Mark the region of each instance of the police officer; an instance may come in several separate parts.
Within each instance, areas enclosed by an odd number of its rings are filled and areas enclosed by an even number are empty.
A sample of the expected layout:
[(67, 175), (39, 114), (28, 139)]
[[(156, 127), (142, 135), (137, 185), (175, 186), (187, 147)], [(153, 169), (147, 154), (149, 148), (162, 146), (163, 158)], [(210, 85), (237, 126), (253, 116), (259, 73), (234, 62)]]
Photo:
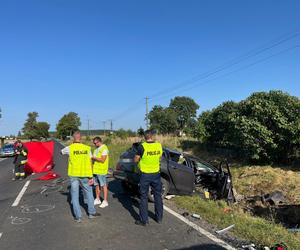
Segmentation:
[(27, 149), (19, 139), (16, 144), (15, 151), (16, 155), (14, 160), (15, 168), (14, 172), (15, 176), (13, 179), (14, 180), (18, 179), (21, 180), (24, 178), (25, 178), (25, 171), (24, 169), (26, 164), (28, 160), (28, 151)]
[(146, 141), (139, 146), (137, 154), (135, 156), (135, 161), (138, 165), (141, 173), (140, 178), (139, 186), (140, 194), (140, 204), (139, 209), (140, 219), (134, 223), (138, 225), (145, 226), (149, 223), (148, 220), (148, 197), (149, 187), (150, 185), (154, 193), (155, 213), (157, 223), (161, 223), (163, 215), (162, 189), (162, 185), (160, 175), (160, 159), (163, 153), (161, 144), (154, 141), (152, 131), (148, 130), (145, 133), (145, 139)]
[(68, 171), (68, 176), (70, 177), (71, 187), (70, 191), (71, 193), (71, 198), (72, 206), (75, 217), (75, 222), (81, 222), (82, 216), (79, 201), (79, 185), (83, 188), (84, 196), (87, 200), (89, 219), (93, 219), (101, 215), (96, 212), (94, 205), (93, 191), (92, 188), (93, 182), (92, 163), (91, 158), (92, 156), (91, 151), (91, 147), (81, 143), (81, 135), (79, 131), (76, 131), (73, 135), (74, 142), (68, 147), (62, 149), (61, 154), (69, 154)]

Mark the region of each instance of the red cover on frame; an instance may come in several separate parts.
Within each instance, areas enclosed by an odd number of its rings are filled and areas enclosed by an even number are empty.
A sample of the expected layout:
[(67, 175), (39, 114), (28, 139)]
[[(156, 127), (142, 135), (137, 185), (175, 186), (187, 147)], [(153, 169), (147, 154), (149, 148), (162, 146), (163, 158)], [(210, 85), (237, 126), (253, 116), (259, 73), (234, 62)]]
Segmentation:
[(54, 165), (53, 161), (54, 147), (54, 141), (50, 141), (46, 142), (30, 142), (24, 143), (25, 147), (28, 149), (28, 161), (24, 170), (28, 173), (37, 173), (46, 172), (52, 169), (53, 165)]

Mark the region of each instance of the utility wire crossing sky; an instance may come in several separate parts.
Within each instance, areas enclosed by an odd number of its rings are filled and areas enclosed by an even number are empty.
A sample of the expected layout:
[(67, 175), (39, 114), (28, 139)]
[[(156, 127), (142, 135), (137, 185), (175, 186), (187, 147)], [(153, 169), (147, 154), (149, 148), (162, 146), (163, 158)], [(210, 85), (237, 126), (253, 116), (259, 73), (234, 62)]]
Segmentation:
[(2, 113), (0, 120), (0, 135), (16, 134), (22, 128), (28, 112), (37, 111), (40, 116), (37, 120), (50, 122), (52, 131), (61, 117), (69, 111), (78, 112), (82, 121), (82, 129), (97, 129), (110, 126), (109, 120), (113, 120), (114, 128), (127, 128), (136, 129), (141, 126), (145, 127), (145, 97), (149, 97), (150, 108), (158, 104), (166, 107), (174, 96), (190, 96), (200, 105), (199, 114), (205, 110), (213, 108), (227, 100), (240, 101), (256, 91), (282, 90), (299, 97), (300, 93), (300, 59), (300, 18), (298, 12), (300, 5), (298, 1), (176, 1), (115, 1), (111, 2), (97, 1), (68, 0), (64, 1), (11, 1), (0, 2), (1, 37), (0, 42), (1, 53), (0, 62), (0, 106)]

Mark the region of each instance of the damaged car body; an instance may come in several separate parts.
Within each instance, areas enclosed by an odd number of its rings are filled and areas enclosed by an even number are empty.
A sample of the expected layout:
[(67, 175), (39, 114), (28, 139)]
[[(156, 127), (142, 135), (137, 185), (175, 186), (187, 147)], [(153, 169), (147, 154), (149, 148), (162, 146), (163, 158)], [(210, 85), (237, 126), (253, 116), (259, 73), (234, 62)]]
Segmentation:
[[(231, 176), (228, 164), (226, 164), (226, 169), (223, 168), (223, 163), (216, 167), (196, 157), (167, 148), (163, 148), (163, 154), (161, 160), (161, 167), (160, 169), (163, 188), (163, 197), (168, 194), (183, 195), (190, 195), (194, 193), (197, 187), (201, 187), (209, 192), (212, 199), (226, 199), (230, 202), (234, 201), (232, 190)], [(124, 152), (120, 157), (119, 161), (113, 174), (116, 179), (121, 180), (124, 189), (132, 191), (137, 191), (140, 176), (140, 172), (138, 166), (134, 161), (134, 157), (137, 152), (137, 149), (140, 143), (134, 143), (131, 148)], [(153, 202), (153, 196), (150, 189), (149, 192), (149, 200)]]

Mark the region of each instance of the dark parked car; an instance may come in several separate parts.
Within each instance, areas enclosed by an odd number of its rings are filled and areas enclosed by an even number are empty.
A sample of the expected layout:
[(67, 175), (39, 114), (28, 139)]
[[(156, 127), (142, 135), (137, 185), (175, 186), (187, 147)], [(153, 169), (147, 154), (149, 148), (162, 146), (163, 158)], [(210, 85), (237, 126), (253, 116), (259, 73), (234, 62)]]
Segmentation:
[[(231, 177), (228, 165), (225, 172), (221, 164), (218, 168), (196, 157), (173, 150), (167, 148), (163, 148), (163, 155), (161, 159), (161, 176), (163, 187), (163, 196), (170, 194), (175, 194), (190, 195), (195, 191), (195, 187), (199, 185), (208, 190), (213, 198), (217, 199), (226, 197), (232, 195)], [(133, 189), (137, 190), (140, 176), (139, 169), (134, 161), (134, 157), (137, 151), (138, 143), (134, 143), (133, 146), (121, 155), (119, 161), (113, 174), (115, 178), (121, 180), (124, 188), (132, 190)], [(154, 200), (150, 189), (149, 194), (149, 200)]]
[(0, 157), (5, 157), (14, 156), (15, 154), (15, 152), (13, 144), (7, 144), (3, 146), (0, 150)]

